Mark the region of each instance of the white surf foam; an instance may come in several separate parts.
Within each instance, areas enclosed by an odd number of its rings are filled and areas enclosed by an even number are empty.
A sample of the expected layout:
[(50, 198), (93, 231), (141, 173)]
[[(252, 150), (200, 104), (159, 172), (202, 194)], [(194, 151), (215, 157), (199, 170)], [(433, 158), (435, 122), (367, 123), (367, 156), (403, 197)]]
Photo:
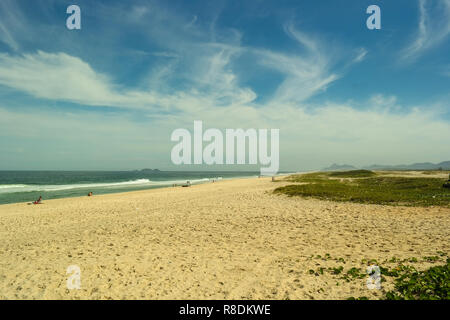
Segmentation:
[[(169, 186), (175, 184), (181, 184), (186, 183), (187, 180), (176, 180), (156, 181), (152, 181), (148, 179), (139, 179), (135, 180), (122, 182), (100, 183), (73, 184), (61, 185), (34, 185), (20, 184), (0, 185), (0, 194), (7, 193), (29, 192), (46, 191), (62, 191), (76, 189), (108, 188), (123, 188), (141, 186)], [(204, 182), (209, 181), (209, 178), (204, 178), (202, 179), (190, 180), (191, 184), (196, 184)]]

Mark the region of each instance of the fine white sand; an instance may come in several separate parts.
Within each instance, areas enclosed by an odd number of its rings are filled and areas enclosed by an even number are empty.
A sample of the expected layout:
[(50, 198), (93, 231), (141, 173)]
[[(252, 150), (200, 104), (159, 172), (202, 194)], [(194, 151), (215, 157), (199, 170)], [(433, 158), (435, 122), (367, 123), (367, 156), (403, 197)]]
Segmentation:
[[(383, 283), (382, 290), (367, 290), (365, 279), (357, 279), (347, 283), (326, 272), (322, 275), (308, 274), (310, 269), (334, 267), (341, 265), (346, 269), (357, 267), (365, 268), (362, 259), (387, 260), (394, 256), (402, 259), (413, 257), (419, 258), (416, 268), (426, 268), (432, 264), (420, 261), (423, 256), (435, 255), (438, 250), (448, 254), (450, 222), (450, 208), (419, 208), (341, 203), (273, 195), (272, 190), (286, 182), (271, 182), (269, 177), (222, 181), (185, 188), (178, 187), (80, 198), (47, 200), (41, 205), (13, 204), (0, 206), (0, 299), (271, 299), (344, 299), (351, 296), (382, 297), (383, 291), (392, 288), (391, 282)], [(81, 290), (68, 290), (66, 270), (72, 264), (81, 268)], [(345, 262), (310, 258), (328, 253), (333, 258), (343, 258)]]

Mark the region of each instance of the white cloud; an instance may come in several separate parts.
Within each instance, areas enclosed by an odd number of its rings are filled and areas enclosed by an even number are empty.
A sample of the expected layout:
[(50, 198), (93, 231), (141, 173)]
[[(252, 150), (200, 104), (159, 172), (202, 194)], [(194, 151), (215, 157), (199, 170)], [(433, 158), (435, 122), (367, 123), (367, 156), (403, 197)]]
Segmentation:
[[(53, 100), (61, 100), (91, 106), (106, 106), (160, 111), (198, 110), (199, 103), (205, 103), (204, 108), (229, 105), (238, 106), (254, 103), (259, 94), (249, 86), (242, 86), (240, 77), (244, 72), (241, 65), (234, 63), (242, 56), (254, 60), (255, 67), (269, 68), (278, 72), (284, 79), (275, 90), (274, 96), (268, 99), (273, 103), (301, 102), (327, 89), (329, 85), (341, 77), (334, 69), (337, 55), (336, 48), (331, 48), (327, 43), (296, 29), (293, 24), (285, 24), (285, 33), (301, 46), (304, 50), (298, 54), (291, 55), (275, 51), (241, 45), (242, 34), (237, 30), (231, 28), (218, 30), (211, 21), (212, 30), (204, 30), (205, 20), (200, 25), (197, 16), (177, 14), (153, 3), (144, 5), (133, 6), (127, 10), (121, 5), (111, 6), (100, 4), (93, 4), (90, 12), (97, 13), (100, 26), (105, 18), (113, 30), (103, 30), (109, 34), (123, 33), (122, 28), (138, 28), (146, 31), (140, 41), (151, 43), (153, 48), (149, 52), (130, 49), (134, 54), (138, 54), (140, 61), (144, 60), (143, 56), (154, 56), (157, 63), (152, 66), (151, 73), (138, 84), (137, 89), (118, 84), (112, 76), (95, 70), (96, 57), (106, 53), (100, 51), (88, 60), (95, 62), (91, 66), (77, 54), (41, 52), (18, 55), (0, 54), (0, 85), (24, 92), (37, 98)], [(348, 64), (362, 61), (366, 53), (364, 49), (360, 49), (353, 60), (349, 59)], [(78, 43), (69, 45), (66, 43), (62, 46), (78, 53), (84, 45)], [(114, 50), (109, 50), (106, 58), (113, 62)], [(109, 21), (121, 21), (119, 31)], [(61, 47), (61, 39), (55, 39), (56, 47)], [(87, 37), (87, 45), (91, 45), (92, 37)]]
[[(23, 148), (21, 153), (6, 153), (0, 162), (1, 167), (6, 168), (7, 164), (1, 162), (21, 163), (30, 158), (36, 163), (52, 165), (66, 160), (80, 168), (99, 168), (98, 163), (107, 163), (110, 168), (133, 168), (146, 167), (173, 168), (169, 159), (170, 151), (174, 144), (170, 140), (170, 133), (177, 128), (186, 128), (192, 132), (193, 120), (202, 119), (205, 128), (280, 128), (281, 166), (283, 170), (306, 169), (317, 169), (328, 165), (333, 162), (343, 162), (358, 165), (368, 165), (374, 163), (407, 163), (423, 161), (440, 161), (450, 159), (450, 151), (444, 137), (450, 136), (450, 124), (439, 118), (439, 114), (428, 108), (418, 106), (405, 113), (396, 113), (396, 97), (386, 97), (378, 95), (369, 100), (357, 103), (337, 104), (332, 103), (311, 107), (303, 105), (279, 105), (259, 108), (230, 106), (221, 108), (193, 108), (182, 114), (175, 114), (146, 121), (144, 116), (137, 122), (127, 113), (100, 114), (94, 111), (72, 112), (51, 112), (44, 109), (32, 110), (32, 118), (29, 111), (16, 111), (0, 108), (0, 149)], [(40, 148), (32, 147), (39, 142)]]
[(305, 100), (317, 93), (326, 89), (330, 83), (338, 79), (338, 75), (328, 73), (327, 67), (325, 63), (318, 61), (312, 57), (305, 58), (299, 56), (295, 56), (263, 50), (258, 50), (257, 53), (262, 59), (258, 62), (266, 67), (276, 70), (283, 74), (285, 78), (281, 84), (277, 89), (272, 101), (285, 103), (291, 101), (297, 102)]
[(0, 54), (0, 84), (16, 90), (20, 90), (37, 98), (66, 101), (91, 106), (108, 106), (149, 110), (153, 108), (168, 109), (171, 104), (170, 100), (177, 100), (176, 94), (172, 97), (161, 97), (156, 93), (124, 89), (114, 83), (108, 76), (95, 72), (90, 65), (78, 58), (62, 53), (48, 53), (39, 51), (35, 54), (14, 55)]
[(419, 21), (417, 34), (412, 42), (400, 52), (400, 59), (402, 63), (413, 62), (426, 52), (443, 43), (450, 36), (450, 0), (439, 0), (435, 1), (423, 0), (419, 0)]
[(356, 63), (362, 62), (367, 54), (366, 48), (360, 48), (356, 51), (356, 55), (352, 60), (351, 58), (344, 62), (338, 71), (335, 71), (336, 66), (341, 59), (343, 49), (335, 45), (331, 45), (322, 41), (318, 37), (314, 37), (296, 29), (292, 23), (287, 23), (284, 27), (286, 34), (297, 42), (301, 49), (300, 53), (295, 55), (278, 52), (272, 50), (258, 49), (253, 49), (253, 51), (258, 58), (257, 61), (264, 66), (280, 72), (284, 76), (284, 80), (277, 89), (271, 100), (272, 103), (302, 102), (315, 95), (326, 90), (330, 84), (341, 78), (346, 68)]
[(294, 102), (300, 102), (305, 100), (317, 93), (326, 89), (328, 85), (340, 77), (330, 71), (333, 61), (332, 56), (327, 53), (330, 51), (324, 50), (320, 42), (302, 32), (295, 29), (292, 23), (285, 24), (285, 32), (303, 48), (303, 54), (291, 55), (274, 51), (262, 49), (254, 49), (253, 51), (259, 59), (258, 62), (262, 65), (266, 67), (277, 71), (284, 75), (284, 80), (277, 89), (271, 101), (279, 103)]
[(0, 148), (2, 156), (0, 160), (0, 167), (4, 169), (75, 169), (114, 170), (152, 167), (157, 160), (162, 165), (161, 159), (167, 160), (167, 155), (171, 148), (164, 139), (166, 135), (163, 129), (150, 122), (136, 122), (130, 115), (122, 113), (114, 113), (102, 114), (90, 111), (78, 112), (72, 112), (40, 108), (14, 109), (0, 107)]
[[(322, 52), (328, 52), (321, 43), (295, 29), (291, 25), (286, 27), (287, 33), (307, 49), (303, 55), (289, 55), (269, 50), (241, 46), (237, 43), (195, 43), (182, 45), (169, 53), (163, 51), (151, 54), (161, 57), (169, 57), (173, 60), (158, 65), (144, 83), (149, 88), (132, 89), (116, 84), (110, 76), (95, 71), (88, 63), (77, 57), (64, 53), (50, 53), (41, 51), (20, 55), (0, 54), (0, 84), (16, 90), (22, 91), (37, 98), (64, 101), (93, 106), (106, 106), (161, 111), (198, 109), (199, 102), (205, 103), (205, 108), (213, 106), (240, 106), (252, 103), (258, 96), (250, 87), (241, 87), (238, 75), (233, 68), (233, 61), (242, 55), (252, 56), (257, 65), (278, 71), (284, 78), (270, 101), (274, 103), (301, 102), (326, 89), (328, 85), (340, 77), (329, 70), (334, 62), (331, 56)], [(162, 86), (174, 79), (183, 79), (188, 85), (181, 91), (175, 91), (168, 83), (166, 89)], [(233, 42), (238, 41), (240, 35), (235, 36)], [(366, 54), (360, 51), (359, 55)]]

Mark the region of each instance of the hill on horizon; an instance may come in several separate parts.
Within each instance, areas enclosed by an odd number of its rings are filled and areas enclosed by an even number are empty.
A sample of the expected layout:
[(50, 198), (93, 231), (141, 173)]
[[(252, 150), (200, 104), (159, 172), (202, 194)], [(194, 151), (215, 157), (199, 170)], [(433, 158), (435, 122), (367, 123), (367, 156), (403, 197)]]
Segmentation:
[(344, 171), (360, 169), (375, 170), (441, 170), (439, 169), (446, 170), (450, 170), (450, 161), (444, 161), (436, 164), (429, 162), (419, 163), (415, 163), (407, 165), (401, 164), (403, 165), (381, 165), (375, 164), (368, 166), (357, 167), (350, 165), (346, 164), (340, 165), (335, 163), (328, 167), (322, 169), (322, 171)]

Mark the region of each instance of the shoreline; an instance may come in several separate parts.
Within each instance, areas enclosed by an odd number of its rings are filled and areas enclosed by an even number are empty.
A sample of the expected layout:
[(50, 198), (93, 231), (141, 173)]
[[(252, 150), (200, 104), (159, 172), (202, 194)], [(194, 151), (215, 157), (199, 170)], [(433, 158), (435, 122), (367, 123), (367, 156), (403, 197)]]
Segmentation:
[[(164, 182), (166, 181), (158, 181), (158, 182), (164, 183), (160, 185), (155, 185), (130, 187), (128, 191), (125, 187), (121, 190), (116, 189), (115, 191), (94, 194), (94, 196), (99, 196), (113, 194), (118, 194), (134, 192), (168, 188), (181, 187), (181, 181), (185, 180), (179, 180), (179, 182), (174, 186), (169, 183), (173, 180), (169, 180), (165, 185)], [(257, 177), (251, 174), (251, 176), (247, 176), (225, 177), (226, 178), (221, 177), (217, 180), (214, 180), (214, 184), (220, 181), (224, 181), (240, 179), (249, 179)], [(70, 199), (83, 198), (86, 196), (76, 195), (72, 196), (68, 195), (58, 197), (52, 197), (46, 200), (44, 197), (43, 201), (47, 201), (61, 199)], [(0, 207), (5, 205), (14, 204), (20, 204), (18, 203), (26, 204), (35, 201), (30, 199), (26, 201), (10, 202), (6, 203), (0, 203)], [(205, 179), (209, 179), (209, 181), (194, 182), (191, 186), (213, 183), (212, 180), (215, 178), (203, 178)], [(285, 174), (283, 173), (276, 176), (277, 177), (282, 177), (287, 176), (293, 173)], [(86, 188), (86, 193), (95, 188)], [(43, 191), (40, 193), (44, 193), (48, 191)], [(34, 191), (38, 194), (40, 192)]]
[[(117, 189), (110, 192), (98, 193), (94, 193), (94, 196), (99, 196), (113, 194), (118, 194), (134, 192), (143, 191), (147, 191), (156, 189), (160, 189), (177, 187), (181, 187), (181, 181), (190, 181), (188, 180), (177, 180), (179, 181), (176, 186), (171, 185), (172, 180), (169, 180), (167, 184), (143, 186), (130, 187), (128, 191), (124, 187), (122, 191)], [(194, 182), (192, 185), (193, 186), (212, 183), (213, 178), (215, 183), (222, 181), (257, 178), (258, 176), (253, 175), (249, 175), (249, 176), (221, 177), (218, 180), (214, 180), (220, 177), (212, 178), (203, 178), (205, 179), (209, 179), (209, 181)], [(44, 197), (43, 201), (47, 201), (61, 199), (70, 199), (83, 198), (86, 196), (78, 195), (72, 195), (74, 196), (66, 195), (68, 196), (54, 197), (46, 199)], [(12, 204), (17, 204), (21, 203), (25, 204), (33, 202), (35, 199), (32, 200), (30, 196), (30, 200), (14, 202), (0, 203), (0, 207), (5, 205)], [(274, 177), (285, 177), (294, 174), (300, 174), (305, 172), (298, 172), (296, 173), (279, 173)], [(85, 188), (86, 193), (90, 191), (90, 190), (94, 188)], [(166, 181), (156, 181), (163, 183)], [(261, 176), (262, 179), (266, 176)], [(41, 192), (45, 193), (46, 191)]]
[[(116, 195), (120, 196), (128, 194), (136, 193), (147, 192), (154, 190), (167, 189), (180, 188), (184, 188), (180, 185), (173, 186), (169, 185), (164, 185), (160, 186), (153, 186), (149, 188), (135, 190), (112, 192), (97, 194), (93, 194), (92, 198), (96, 197), (96, 198), (104, 196)], [(64, 200), (69, 199), (73, 200), (89, 198), (86, 196), (68, 196), (66, 197), (62, 197), (47, 199), (43, 199), (42, 205), (48, 202), (58, 200)], [(254, 177), (236, 177), (217, 180), (214, 183), (216, 183), (220, 181), (227, 181), (241, 179), (254, 179)], [(9, 203), (0, 204), (0, 210), (4, 206), (10, 205), (25, 204), (31, 204), (31, 199), (30, 201)], [(190, 188), (196, 186), (200, 185), (213, 183), (214, 182), (208, 181), (197, 183), (191, 185)]]

